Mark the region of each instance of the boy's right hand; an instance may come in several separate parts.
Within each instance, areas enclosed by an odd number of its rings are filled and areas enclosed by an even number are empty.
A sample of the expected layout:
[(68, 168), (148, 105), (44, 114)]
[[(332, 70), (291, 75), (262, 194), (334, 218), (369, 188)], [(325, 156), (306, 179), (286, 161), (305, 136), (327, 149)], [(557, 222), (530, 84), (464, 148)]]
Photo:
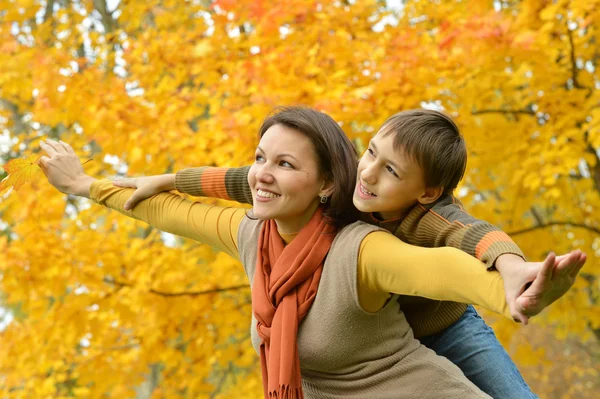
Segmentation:
[(136, 203), (147, 198), (164, 191), (170, 191), (175, 189), (175, 174), (165, 174), (161, 175), (149, 176), (141, 177), (120, 179), (113, 182), (114, 186), (125, 188), (136, 188), (135, 192), (131, 196), (124, 205), (124, 210), (129, 210), (133, 208)]

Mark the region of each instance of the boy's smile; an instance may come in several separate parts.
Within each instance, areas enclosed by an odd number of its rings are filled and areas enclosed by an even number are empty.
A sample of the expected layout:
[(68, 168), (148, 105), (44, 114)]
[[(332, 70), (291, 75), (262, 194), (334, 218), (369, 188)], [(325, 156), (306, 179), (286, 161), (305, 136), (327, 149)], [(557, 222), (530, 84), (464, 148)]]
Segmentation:
[(357, 188), (357, 193), (360, 197), (364, 199), (368, 199), (376, 197), (377, 196), (370, 191), (366, 189), (359, 179), (358, 181)]

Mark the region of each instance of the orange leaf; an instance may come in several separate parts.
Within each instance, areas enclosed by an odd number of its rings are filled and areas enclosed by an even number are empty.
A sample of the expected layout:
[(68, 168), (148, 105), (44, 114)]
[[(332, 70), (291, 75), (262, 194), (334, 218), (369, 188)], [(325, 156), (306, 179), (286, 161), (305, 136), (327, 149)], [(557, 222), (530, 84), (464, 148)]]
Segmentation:
[(39, 165), (39, 156), (33, 155), (26, 158), (19, 158), (13, 159), (6, 163), (2, 168), (9, 174), (6, 178), (0, 182), (0, 193), (7, 188), (13, 186), (14, 190), (18, 190), (23, 184), (33, 181), (36, 173), (40, 170)]

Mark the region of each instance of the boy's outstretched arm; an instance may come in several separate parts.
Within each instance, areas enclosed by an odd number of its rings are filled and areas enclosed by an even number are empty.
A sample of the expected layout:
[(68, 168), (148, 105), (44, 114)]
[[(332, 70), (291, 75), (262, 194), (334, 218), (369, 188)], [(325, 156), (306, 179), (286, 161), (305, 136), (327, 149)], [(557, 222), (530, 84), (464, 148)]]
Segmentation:
[(180, 192), (195, 196), (210, 197), (231, 200), (241, 203), (251, 204), (253, 203), (251, 191), (247, 179), (248, 173), (250, 166), (236, 168), (202, 167), (183, 169), (177, 172), (175, 182), (175, 188)]
[(136, 189), (124, 206), (124, 210), (130, 210), (140, 201), (164, 191), (171, 191), (176, 189), (180, 192), (196, 196), (210, 197), (236, 201), (240, 203), (252, 204), (252, 195), (247, 180), (249, 167), (233, 168), (201, 167), (184, 169), (175, 174), (168, 174), (120, 179), (113, 182), (116, 187), (132, 187)]
[(507, 234), (491, 224), (473, 217), (465, 211), (460, 201), (452, 196), (445, 196), (429, 206), (417, 204), (409, 213), (399, 226), (396, 235), (410, 244), (429, 247), (451, 246), (466, 252), (480, 260), (489, 268), (496, 267), (504, 279), (507, 301), (510, 306), (529, 316), (535, 315), (566, 293), (573, 284), (576, 276), (587, 259), (581, 251), (575, 251), (567, 255), (553, 258), (553, 273), (552, 278), (543, 279), (544, 283), (527, 287), (533, 280), (532, 275), (526, 272), (527, 268), (523, 253)]
[(429, 205), (417, 204), (404, 219), (396, 232), (397, 236), (410, 244), (428, 247), (435, 247), (448, 246), (457, 248), (475, 257), (481, 261), (489, 268), (493, 267), (500, 256), (507, 254), (512, 254), (511, 260), (520, 259), (524, 261), (523, 253), (510, 237), (495, 226), (487, 222), (474, 218), (465, 211), (460, 201), (452, 196), (448, 195), (442, 197), (434, 203)]

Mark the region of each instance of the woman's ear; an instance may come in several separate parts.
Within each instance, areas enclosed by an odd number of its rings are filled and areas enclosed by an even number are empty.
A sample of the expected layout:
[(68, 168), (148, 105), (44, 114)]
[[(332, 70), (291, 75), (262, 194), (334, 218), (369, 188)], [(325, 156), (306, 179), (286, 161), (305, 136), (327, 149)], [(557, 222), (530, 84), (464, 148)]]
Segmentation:
[(323, 182), (321, 186), (321, 188), (319, 192), (319, 197), (325, 196), (330, 197), (332, 194), (334, 190), (334, 184), (331, 182)]

